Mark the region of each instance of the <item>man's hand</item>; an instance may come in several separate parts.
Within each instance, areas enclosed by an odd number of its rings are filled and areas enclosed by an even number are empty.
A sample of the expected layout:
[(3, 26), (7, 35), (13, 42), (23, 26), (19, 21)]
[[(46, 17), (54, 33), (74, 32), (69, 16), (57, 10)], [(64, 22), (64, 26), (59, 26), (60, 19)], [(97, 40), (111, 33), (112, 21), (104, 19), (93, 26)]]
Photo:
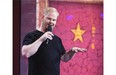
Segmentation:
[(79, 52), (83, 52), (87, 51), (87, 49), (78, 47), (73, 47), (71, 50), (76, 53)]
[(52, 36), (55, 36), (51, 33), (53, 32), (48, 31), (44, 33), (40, 38), (41, 41), (45, 41), (47, 38), (51, 40), (53, 39)]
[(61, 58), (61, 60), (65, 61), (66, 62), (70, 60), (74, 55), (75, 53), (79, 52), (83, 52), (87, 51), (87, 49), (78, 47), (73, 47), (73, 48), (64, 54)]

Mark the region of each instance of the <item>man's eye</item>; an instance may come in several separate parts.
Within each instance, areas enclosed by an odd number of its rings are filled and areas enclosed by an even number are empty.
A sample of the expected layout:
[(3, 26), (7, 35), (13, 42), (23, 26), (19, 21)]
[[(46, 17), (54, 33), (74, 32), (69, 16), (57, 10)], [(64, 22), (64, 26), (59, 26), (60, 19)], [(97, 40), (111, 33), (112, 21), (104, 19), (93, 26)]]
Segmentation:
[(53, 21), (56, 21), (54, 18)]
[(50, 20), (52, 19), (48, 18), (46, 19)]
[(49, 20), (51, 20), (50, 17)]

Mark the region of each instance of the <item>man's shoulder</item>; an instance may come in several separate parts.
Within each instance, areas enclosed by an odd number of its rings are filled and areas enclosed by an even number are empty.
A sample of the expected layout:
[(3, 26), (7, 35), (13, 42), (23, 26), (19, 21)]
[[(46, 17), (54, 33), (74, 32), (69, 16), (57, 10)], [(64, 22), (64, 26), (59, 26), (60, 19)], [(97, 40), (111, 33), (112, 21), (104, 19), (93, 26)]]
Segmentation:
[(34, 30), (29, 32), (28, 31), (27, 35), (33, 35), (37, 34), (41, 34), (43, 33), (37, 30)]
[(43, 33), (37, 30), (34, 30), (29, 32), (24, 36), (24, 40), (30, 39), (30, 38), (34, 40), (38, 38), (42, 35), (42, 34)]

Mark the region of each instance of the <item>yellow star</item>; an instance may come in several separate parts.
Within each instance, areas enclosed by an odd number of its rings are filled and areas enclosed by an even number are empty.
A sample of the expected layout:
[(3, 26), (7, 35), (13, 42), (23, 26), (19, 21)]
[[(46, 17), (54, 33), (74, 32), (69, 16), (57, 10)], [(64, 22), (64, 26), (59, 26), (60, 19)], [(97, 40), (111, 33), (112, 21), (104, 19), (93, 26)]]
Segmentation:
[(92, 49), (95, 49), (94, 43), (92, 43), (91, 46)]
[(84, 34), (85, 30), (81, 30), (80, 27), (79, 22), (76, 29), (74, 29), (70, 30), (74, 33), (75, 37), (74, 38), (74, 42), (78, 39), (82, 42), (83, 42), (82, 35)]

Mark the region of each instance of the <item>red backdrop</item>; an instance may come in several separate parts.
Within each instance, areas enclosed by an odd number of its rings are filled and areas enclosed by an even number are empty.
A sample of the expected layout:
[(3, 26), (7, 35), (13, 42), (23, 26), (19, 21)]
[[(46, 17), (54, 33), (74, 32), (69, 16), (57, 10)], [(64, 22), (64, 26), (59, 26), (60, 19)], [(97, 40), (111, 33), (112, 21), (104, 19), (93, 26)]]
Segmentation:
[[(60, 37), (61, 37), (63, 43), (66, 49), (69, 50), (71, 47), (76, 46), (83, 47), (88, 49), (88, 51), (84, 53), (77, 53), (74, 57), (73, 59), (68, 62), (61, 62), (61, 75), (103, 75), (103, 4), (93, 4), (85, 3), (69, 2), (51, 1), (50, 0), (49, 5), (54, 7), (59, 10), (60, 15), (58, 19), (57, 24), (53, 32)], [(82, 41), (80, 39), (76, 39), (76, 41), (74, 41), (75, 36), (72, 30), (76, 30), (76, 28), (79, 28), (78, 25), (79, 23), (80, 27), (80, 30), (86, 31), (81, 35)], [(78, 33), (80, 32), (76, 32), (78, 37)]]

